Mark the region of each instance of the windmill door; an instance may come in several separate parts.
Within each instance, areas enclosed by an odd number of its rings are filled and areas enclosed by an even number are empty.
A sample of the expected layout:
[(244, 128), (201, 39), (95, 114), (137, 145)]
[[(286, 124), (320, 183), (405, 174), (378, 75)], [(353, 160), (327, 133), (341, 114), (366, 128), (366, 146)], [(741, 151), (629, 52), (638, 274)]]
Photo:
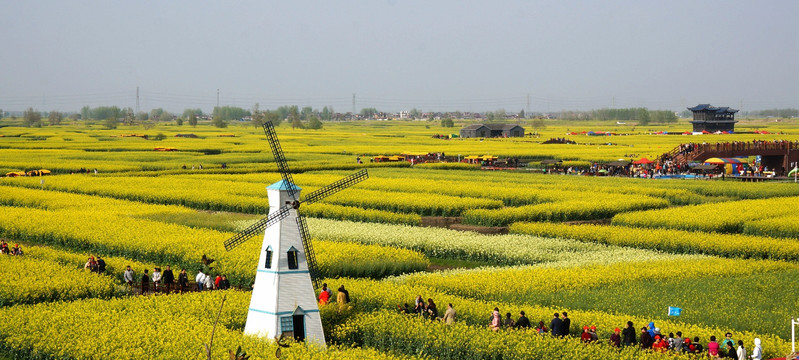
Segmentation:
[(305, 339), (304, 315), (305, 314), (296, 314), (292, 316), (293, 318), (293, 329), (294, 339), (299, 342), (304, 341)]

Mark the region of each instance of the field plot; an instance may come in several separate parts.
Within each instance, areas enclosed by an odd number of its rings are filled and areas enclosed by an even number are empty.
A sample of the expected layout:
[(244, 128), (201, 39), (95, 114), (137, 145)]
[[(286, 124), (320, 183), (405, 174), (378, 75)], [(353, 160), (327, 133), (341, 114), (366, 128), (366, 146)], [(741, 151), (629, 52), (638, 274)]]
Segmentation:
[[(316, 203), (303, 206), (322, 277), (333, 289), (345, 284), (352, 299), (349, 308), (332, 303), (320, 308), (329, 347), (327, 351), (297, 343), (282, 349), (283, 358), (472, 359), (656, 359), (673, 357), (629, 347), (619, 352), (606, 344), (614, 329), (631, 320), (637, 329), (653, 320), (664, 334), (680, 331), (707, 344), (710, 336), (722, 337), (728, 331), (748, 345), (760, 337), (766, 357), (785, 356), (790, 350), (790, 319), (799, 302), (792, 293), (799, 285), (799, 220), (793, 211), (799, 204), (799, 185), (789, 182), (755, 183), (697, 180), (651, 180), (627, 178), (547, 175), (529, 168), (515, 171), (480, 171), (479, 166), (457, 163), (410, 164), (369, 162), (372, 156), (419, 152), (446, 153), (447, 157), (488, 154), (534, 162), (555, 158), (577, 165), (642, 156), (655, 157), (697, 137), (668, 135), (605, 124), (552, 125), (540, 130), (541, 138), (441, 140), (430, 136), (454, 131), (424, 122), (326, 123), (323, 130), (293, 130), (286, 124), (277, 127), (295, 181), (305, 195), (365, 167), (370, 179)], [(256, 359), (272, 358), (278, 347), (271, 341), (243, 335), (261, 239), (255, 238), (228, 253), (222, 243), (269, 212), (265, 187), (281, 179), (262, 131), (251, 126), (233, 126), (223, 131), (206, 126), (106, 129), (83, 124), (32, 128), (0, 127), (0, 172), (50, 169), (54, 176), (0, 178), (0, 237), (22, 244), (25, 256), (0, 256), (0, 304), (11, 316), (0, 325), (0, 350), (18, 358), (201, 359), (223, 297), (225, 301), (215, 333), (214, 358), (224, 358), (239, 345)], [(226, 275), (235, 289), (141, 296), (124, 284), (123, 273), (129, 264), (139, 278), (145, 268), (186, 268), (192, 281), (200, 268)], [(523, 310), (534, 326), (541, 320), (548, 326), (554, 312), (568, 311), (572, 323), (568, 338), (541, 336), (529, 329), (490, 331), (487, 320), (495, 307), (517, 319)], [(413, 304), (417, 295), (434, 300), (440, 317), (450, 302), (458, 314), (452, 325), (398, 312), (397, 305)], [(706, 142), (764, 139), (799, 140), (799, 125), (789, 122), (778, 124), (780, 135), (745, 134), (700, 136)], [(82, 269), (88, 256), (102, 256), (108, 266), (104, 275)], [(597, 137), (565, 134), (581, 127), (617, 132), (625, 136)], [(596, 325), (600, 341), (587, 347), (578, 336), (584, 325)], [(476, 232), (424, 226), (444, 217)], [(565, 136), (578, 144), (541, 144), (548, 138)], [(477, 231), (503, 229), (509, 234), (485, 235)], [(679, 317), (667, 315), (670, 305), (683, 309)], [(655, 129), (675, 131), (688, 125), (681, 123)], [(106, 330), (100, 333), (84, 329), (87, 322)], [(190, 131), (196, 138), (174, 137)], [(148, 139), (121, 134), (148, 134)]]

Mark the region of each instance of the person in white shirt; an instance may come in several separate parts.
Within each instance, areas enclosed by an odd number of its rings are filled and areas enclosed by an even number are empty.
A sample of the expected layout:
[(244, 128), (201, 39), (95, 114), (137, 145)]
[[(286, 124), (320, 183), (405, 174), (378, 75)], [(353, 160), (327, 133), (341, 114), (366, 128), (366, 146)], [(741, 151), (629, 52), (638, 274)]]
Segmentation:
[(197, 275), (195, 279), (199, 291), (202, 291), (204, 286), (206, 276), (205, 275), (202, 271), (203, 270), (200, 270)]
[(154, 284), (154, 287), (155, 291), (158, 291), (160, 286), (162, 275), (159, 268), (156, 267), (153, 272), (152, 275), (152, 280)]

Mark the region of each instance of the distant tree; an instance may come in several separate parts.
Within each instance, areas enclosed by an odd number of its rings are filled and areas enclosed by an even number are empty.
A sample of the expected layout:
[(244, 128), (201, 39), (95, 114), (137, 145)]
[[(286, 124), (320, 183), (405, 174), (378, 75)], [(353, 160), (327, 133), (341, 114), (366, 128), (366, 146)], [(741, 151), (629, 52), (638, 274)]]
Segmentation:
[(155, 140), (160, 141), (166, 139), (166, 135), (160, 132), (152, 138)]
[(263, 112), (261, 112), (259, 108), (260, 108), (259, 103), (255, 103), (252, 109), (251, 114), (251, 122), (255, 128), (258, 128), (263, 126), (264, 122), (264, 116)]
[(192, 127), (195, 127), (197, 125), (198, 121), (198, 116), (195, 114), (193, 113), (189, 115), (188, 122)]
[(141, 111), (136, 114), (136, 120), (144, 121), (149, 120), (149, 114), (146, 112)]
[(279, 116), (281, 120), (282, 121), (288, 119), (290, 110), (291, 107), (289, 106), (284, 105), (279, 107), (275, 110)]
[(315, 112), (313, 110), (311, 106), (306, 106), (301, 109), (300, 116), (302, 120), (309, 120), (311, 115)]
[(239, 107), (227, 106), (223, 106), (221, 107), (214, 107), (212, 115), (215, 117), (218, 116), (222, 118), (222, 120), (239, 120), (247, 116), (251, 115), (250, 111)]
[(91, 118), (91, 108), (88, 106), (83, 106), (85, 107), (82, 107), (80, 112), (82, 120), (87, 120)]
[(378, 113), (378, 110), (376, 108), (372, 107), (370, 108), (362, 108), (360, 112), (360, 115), (364, 118), (372, 118), (375, 116), (374, 115)]
[(674, 123), (678, 120), (677, 116), (674, 112), (667, 110), (654, 110), (650, 111), (649, 110), (651, 122), (658, 123)]
[(212, 120), (213, 125), (218, 128), (223, 128), (227, 127), (227, 122), (223, 119), (221, 115), (218, 114), (214, 116)]
[(182, 126), (184, 122), (183, 118), (179, 117), (177, 118), (176, 119), (176, 123), (178, 126)]
[(135, 117), (134, 110), (129, 107), (123, 110), (124, 117), (122, 122), (126, 125), (132, 125), (135, 121)]
[(114, 116), (110, 116), (104, 121), (104, 125), (106, 128), (107, 129), (116, 129), (118, 124), (118, 118)]
[(266, 123), (267, 121), (272, 122), (273, 126), (278, 126), (282, 123), (285, 118), (280, 115), (281, 114), (276, 111), (266, 111), (263, 113), (264, 117), (263, 119)]
[(490, 121), (494, 121), (496, 118), (496, 116), (494, 112), (487, 112), (486, 115), (486, 120), (490, 122)]
[(301, 121), (299, 113), (299, 110), (297, 106), (292, 106), (289, 108), (289, 112), (288, 119), (291, 124), (293, 129), (300, 128), (300, 129), (304, 128), (304, 126)]
[(499, 109), (494, 112), (494, 120), (498, 121), (502, 121), (506, 120), (507, 117), (506, 112), (504, 109)]
[(462, 119), (463, 117), (463, 113), (459, 111), (455, 111), (452, 115), (453, 116), (457, 119)]
[(190, 109), (184, 109), (184, 111), (182, 117), (186, 119), (189, 119), (192, 114), (193, 114), (199, 117), (200, 116), (204, 115), (203, 114), (202, 110), (198, 108), (196, 109), (192, 109), (188, 108)]
[(415, 119), (419, 118), (421, 116), (421, 112), (417, 109), (416, 108), (412, 108), (409, 112), (409, 117)]
[(63, 119), (63, 115), (61, 112), (55, 111), (51, 111), (48, 116), (48, 119), (49, 125), (60, 125)]
[(42, 127), (41, 115), (38, 111), (34, 111), (33, 107), (29, 107), (28, 109), (24, 111), (23, 118), (23, 123), (28, 127)]
[(332, 107), (330, 108), (329, 108), (326, 106), (324, 106), (321, 112), (321, 116), (322, 120), (326, 120), (327, 121), (331, 120), (333, 113)]
[(636, 112), (636, 120), (638, 120), (638, 124), (641, 125), (645, 125), (649, 123), (651, 119), (650, 116), (649, 111), (645, 108), (638, 108)]
[(78, 113), (73, 113), (69, 115), (69, 119), (73, 121), (76, 121), (80, 118), (80, 114)]
[(518, 114), (518, 118), (523, 119), (525, 118), (525, 112), (523, 108)]
[(307, 128), (312, 129), (320, 129), (323, 127), (323, 123), (320, 120), (316, 115), (311, 115), (309, 119), (308, 126)]
[(449, 128), (455, 127), (454, 126), (454, 120), (448, 117), (441, 120), (441, 123), (442, 127)]
[(144, 120), (146, 121), (142, 121), (142, 125), (144, 128), (144, 129), (148, 130), (156, 126), (156, 124), (154, 121), (150, 120)]

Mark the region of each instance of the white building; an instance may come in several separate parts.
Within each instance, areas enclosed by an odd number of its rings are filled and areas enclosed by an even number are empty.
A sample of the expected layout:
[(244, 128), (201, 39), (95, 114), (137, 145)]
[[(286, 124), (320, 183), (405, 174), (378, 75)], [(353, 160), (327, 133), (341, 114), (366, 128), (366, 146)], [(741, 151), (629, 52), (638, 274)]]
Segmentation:
[[(315, 294), (308, 269), (306, 259), (297, 221), (297, 211), (292, 209), (287, 217), (266, 229), (258, 263), (255, 281), (244, 333), (272, 339), (283, 335), (311, 344), (325, 345), (325, 339)], [(282, 180), (267, 187), (270, 213), (277, 212), (280, 208), (293, 200), (289, 195), (285, 184)], [(301, 189), (295, 185), (297, 199)]]

